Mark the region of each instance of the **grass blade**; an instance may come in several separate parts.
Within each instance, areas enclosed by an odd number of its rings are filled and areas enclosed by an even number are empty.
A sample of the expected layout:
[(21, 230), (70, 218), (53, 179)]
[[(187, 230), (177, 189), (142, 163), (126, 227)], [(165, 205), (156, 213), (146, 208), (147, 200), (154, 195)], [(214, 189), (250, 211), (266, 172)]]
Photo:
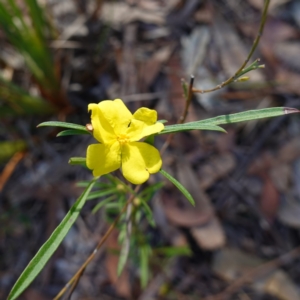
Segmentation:
[(40, 272), (44, 267), (47, 262), (61, 243), (64, 238), (77, 218), (82, 208), (85, 203), (90, 192), (92, 188), (95, 183), (96, 179), (94, 179), (77, 200), (75, 203), (61, 222), (57, 227), (49, 238), (42, 246), (34, 257), (29, 263), (13, 287), (8, 297), (8, 300), (13, 300), (19, 297), (22, 292), (24, 291)]
[(168, 173), (165, 171), (161, 169), (160, 172), (160, 173), (175, 185), (182, 193), (193, 206), (195, 206), (195, 202), (193, 198), (189, 192), (187, 191), (183, 185)]
[(88, 131), (79, 130), (75, 129), (71, 129), (62, 131), (56, 135), (58, 136), (57, 137), (67, 136), (74, 135), (86, 135), (91, 133)]
[(71, 123), (55, 121), (48, 121), (46, 122), (41, 123), (36, 127), (43, 127), (47, 126), (54, 127), (59, 127), (72, 129), (77, 130), (84, 131), (88, 133), (89, 133), (85, 126)]
[(247, 121), (265, 118), (280, 116), (293, 113), (299, 113), (299, 110), (294, 108), (282, 107), (273, 107), (275, 108), (270, 108), (255, 110), (251, 110), (234, 114), (224, 115), (208, 119), (195, 122), (187, 123), (184, 125), (197, 123), (200, 124), (204, 124), (221, 125), (234, 123), (238, 122)]
[(165, 128), (160, 132), (157, 134), (163, 134), (179, 132), (183, 131), (198, 130), (209, 130), (216, 131), (227, 132), (222, 128), (213, 124), (201, 124), (197, 122), (192, 122), (190, 123), (180, 124), (165, 126)]

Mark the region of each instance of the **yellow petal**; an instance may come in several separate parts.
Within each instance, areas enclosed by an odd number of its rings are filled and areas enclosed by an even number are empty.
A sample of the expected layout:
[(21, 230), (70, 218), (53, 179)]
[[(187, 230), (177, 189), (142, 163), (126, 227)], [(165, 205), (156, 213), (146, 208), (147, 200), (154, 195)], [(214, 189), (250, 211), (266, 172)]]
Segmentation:
[(153, 174), (159, 171), (161, 167), (162, 163), (159, 151), (154, 147), (146, 143), (140, 142), (132, 142), (127, 144), (123, 145), (122, 150), (122, 171), (125, 178), (130, 182), (134, 184), (141, 184), (145, 182), (149, 178), (149, 174)]
[(89, 104), (88, 106), (88, 110), (92, 112), (91, 117), (91, 121), (93, 128), (93, 135), (99, 142), (104, 143), (111, 143), (115, 138), (115, 134), (113, 128), (103, 115), (103, 113), (100, 108), (99, 104)]
[(119, 142), (115, 142), (111, 144), (93, 144), (88, 146), (87, 151), (86, 163), (88, 168), (92, 170), (95, 177), (110, 173), (110, 172), (114, 171), (119, 168), (120, 168), (121, 164), (121, 151)]
[(154, 110), (149, 109), (144, 107), (141, 107), (143, 108), (139, 108), (133, 115), (133, 118), (137, 120), (141, 121), (147, 124), (148, 125), (152, 125), (156, 123), (157, 119), (157, 112)]
[(148, 125), (142, 121), (136, 120), (137, 119), (132, 119), (130, 126), (127, 130), (127, 134), (129, 137), (131, 141), (138, 141), (142, 138), (159, 132), (163, 130), (164, 129), (164, 125), (163, 124), (158, 122), (153, 125)]
[(124, 133), (127, 129), (133, 117), (131, 113), (127, 108), (121, 99), (117, 99), (113, 101), (111, 100), (107, 100), (103, 101), (98, 104), (103, 116), (113, 129), (116, 136), (117, 135)]

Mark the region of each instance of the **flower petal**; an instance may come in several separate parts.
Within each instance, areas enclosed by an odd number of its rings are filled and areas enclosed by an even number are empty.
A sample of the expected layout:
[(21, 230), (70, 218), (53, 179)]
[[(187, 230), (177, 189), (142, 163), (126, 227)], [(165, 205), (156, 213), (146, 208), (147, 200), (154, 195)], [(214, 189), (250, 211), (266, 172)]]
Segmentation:
[(119, 142), (115, 142), (111, 144), (93, 144), (88, 146), (87, 151), (86, 163), (88, 168), (93, 170), (93, 174), (95, 177), (110, 173), (110, 172), (114, 171), (119, 168), (120, 168), (121, 164), (121, 151)]
[(148, 125), (152, 125), (156, 123), (157, 119), (157, 112), (154, 110), (143, 107), (141, 108), (140, 108), (133, 114), (133, 118), (137, 120), (141, 121), (147, 124)]
[(89, 104), (88, 107), (88, 111), (92, 111), (91, 117), (91, 121), (93, 128), (93, 135), (99, 142), (104, 143), (111, 143), (115, 138), (115, 134), (113, 128), (103, 115), (103, 113), (100, 108), (99, 104)]
[(114, 101), (110, 100), (106, 100), (101, 102), (98, 104), (103, 115), (103, 116), (114, 130), (115, 135), (118, 135), (124, 133), (127, 129), (130, 122), (133, 117), (131, 113), (127, 108), (121, 99), (115, 99)]
[(132, 142), (127, 144), (123, 145), (122, 150), (122, 171), (125, 178), (129, 181), (134, 184), (140, 184), (145, 182), (149, 177), (149, 173), (153, 174), (159, 171), (161, 167), (162, 163), (159, 151), (154, 147), (146, 143), (140, 142)]
[(163, 130), (165, 125), (159, 122), (149, 126), (145, 122), (134, 119), (132, 119), (130, 126), (127, 130), (127, 134), (129, 137), (131, 141), (138, 141), (142, 138), (159, 132)]

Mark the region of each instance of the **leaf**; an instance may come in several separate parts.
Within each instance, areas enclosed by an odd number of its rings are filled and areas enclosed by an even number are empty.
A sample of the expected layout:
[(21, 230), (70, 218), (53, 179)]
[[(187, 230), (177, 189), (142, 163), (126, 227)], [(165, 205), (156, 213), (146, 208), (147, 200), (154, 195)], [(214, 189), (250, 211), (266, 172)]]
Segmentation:
[(45, 127), (43, 126), (58, 127), (67, 128), (81, 131), (85, 131), (85, 132), (89, 133), (85, 126), (71, 123), (55, 121), (49, 121), (41, 123), (36, 127)]
[(0, 163), (4, 162), (14, 155), (17, 152), (25, 150), (27, 147), (27, 145), (25, 141), (23, 140), (17, 140), (15, 141), (4, 141), (0, 142), (0, 150), (1, 148), (0, 155)]
[(144, 245), (140, 245), (140, 273), (141, 271), (140, 278), (142, 288), (145, 288), (148, 282), (150, 276), (149, 272), (149, 256), (151, 253), (151, 249), (148, 244), (142, 244)]
[[(123, 228), (125, 229), (125, 233), (120, 253), (117, 271), (118, 276), (120, 276), (126, 264), (129, 255), (130, 247), (130, 241), (132, 230), (132, 217), (131, 219), (132, 213), (132, 204), (129, 204), (126, 210), (125, 223)], [(121, 232), (122, 233), (123, 229)]]
[(219, 116), (212, 118), (188, 123), (165, 126), (164, 130), (157, 134), (164, 134), (174, 132), (193, 130), (197, 129), (200, 130), (214, 130), (218, 131), (227, 132), (225, 130), (217, 125), (222, 125), (227, 124), (264, 118), (280, 116), (293, 113), (299, 113), (299, 109), (284, 107), (277, 107), (273, 108), (269, 108), (257, 110), (251, 110), (239, 113), (232, 114)]
[(87, 199), (87, 197), (97, 179), (95, 178), (76, 201), (67, 214), (61, 222), (57, 227), (49, 238), (42, 246), (34, 257), (29, 263), (13, 287), (8, 297), (8, 300), (13, 300), (19, 297), (22, 292), (24, 291), (40, 272), (53, 254), (69, 231), (71, 227), (76, 220), (81, 210)]
[(182, 124), (180, 124), (165, 126), (165, 128), (160, 132), (157, 134), (164, 134), (184, 131), (197, 130), (211, 130), (216, 131), (227, 132), (222, 128), (213, 124), (205, 124), (199, 123), (202, 121), (196, 121), (198, 122), (193, 122)]
[(181, 256), (191, 256), (192, 254), (192, 252), (190, 248), (186, 246), (173, 247), (171, 246), (169, 247), (162, 247), (154, 249), (154, 252), (168, 257)]
[(91, 192), (87, 198), (87, 200), (90, 200), (98, 198), (109, 195), (110, 194), (115, 193), (119, 190), (116, 188), (110, 188), (112, 189), (108, 189), (103, 191), (97, 191)]
[(161, 169), (160, 172), (163, 176), (164, 176), (176, 186), (193, 206), (195, 206), (195, 202), (193, 198), (189, 192), (187, 191), (183, 185), (168, 173), (165, 171)]
[(27, 91), (22, 89), (16, 85), (4, 79), (0, 75), (0, 116), (5, 116), (28, 115), (39, 115), (50, 114), (55, 111), (54, 107), (41, 98), (30, 95)]
[[(122, 244), (122, 247), (119, 256), (118, 266), (117, 269), (117, 275), (120, 276), (126, 264), (128, 258), (130, 247), (130, 233), (126, 232), (126, 235)], [(127, 224), (127, 227), (131, 225)]]
[(61, 132), (57, 134), (57, 137), (65, 136), (76, 135), (85, 135), (90, 134), (90, 132), (86, 130), (85, 131), (81, 130), (74, 129), (71, 129), (62, 131)]
[(94, 214), (105, 205), (109, 203), (111, 201), (115, 199), (115, 195), (113, 195), (109, 197), (104, 200), (103, 200), (96, 205), (92, 210), (92, 214)]
[(144, 207), (144, 209), (145, 215), (149, 223), (152, 227), (155, 227), (156, 225), (153, 215), (152, 211), (148, 204), (144, 201), (144, 198), (141, 202)]
[(229, 124), (239, 122), (259, 119), (264, 118), (280, 116), (293, 113), (299, 113), (299, 110), (294, 108), (282, 107), (277, 107), (273, 108), (269, 108), (256, 110), (251, 110), (239, 113), (232, 114), (220, 116), (213, 118), (208, 119), (195, 122), (191, 122), (183, 125), (198, 124), (205, 124), (218, 125)]
[(86, 163), (86, 158), (82, 157), (73, 157), (69, 159), (68, 163), (71, 165), (80, 165), (87, 168)]

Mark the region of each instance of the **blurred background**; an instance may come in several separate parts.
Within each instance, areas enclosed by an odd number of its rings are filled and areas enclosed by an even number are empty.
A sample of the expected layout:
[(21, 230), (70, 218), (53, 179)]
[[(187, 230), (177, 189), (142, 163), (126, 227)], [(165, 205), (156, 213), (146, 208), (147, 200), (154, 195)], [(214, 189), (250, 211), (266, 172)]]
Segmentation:
[[(75, 182), (92, 179), (91, 172), (79, 166), (68, 166), (68, 159), (73, 156), (85, 156), (87, 146), (94, 138), (86, 136), (55, 137), (59, 130), (54, 128), (35, 128), (39, 123), (51, 120), (65, 121), (84, 125), (90, 122), (87, 106), (105, 99), (122, 98), (132, 112), (142, 106), (156, 109), (160, 119), (165, 119), (172, 125), (182, 115), (185, 103), (181, 83), (183, 77), (188, 83), (191, 73), (195, 76), (195, 88), (210, 89), (233, 75), (245, 60), (258, 31), (263, 5), (261, 0), (236, 1), (232, 0), (129, 0), (125, 1), (83, 0), (0, 0), (0, 298), (5, 299), (14, 283), (30, 260), (50, 235), (83, 190)], [(83, 275), (71, 299), (183, 299), (237, 299), (241, 300), (262, 299), (300, 300), (300, 115), (293, 115), (226, 126), (227, 133), (196, 131), (177, 134), (163, 157), (163, 167), (183, 184), (195, 198), (196, 208), (192, 207), (169, 182), (154, 195), (150, 203), (157, 226), (151, 228), (146, 219), (142, 221), (141, 227), (152, 247), (171, 247), (172, 251), (153, 251), (150, 257), (148, 285), (142, 289), (139, 284), (140, 270), (133, 257), (119, 279), (116, 274), (118, 256), (106, 249), (118, 248), (117, 230)], [(212, 93), (194, 95), (187, 120), (192, 121), (245, 110), (281, 106), (300, 108), (300, 0), (272, 0), (263, 36), (252, 60), (259, 58), (266, 67), (250, 73), (250, 81), (236, 83)], [(92, 215), (93, 201), (89, 201), (73, 227), (44, 270), (19, 299), (47, 300), (54, 297), (93, 250), (108, 223), (102, 210)], [(167, 136), (163, 135), (155, 141), (160, 149)], [(164, 181), (159, 175), (151, 176), (150, 183)]]

